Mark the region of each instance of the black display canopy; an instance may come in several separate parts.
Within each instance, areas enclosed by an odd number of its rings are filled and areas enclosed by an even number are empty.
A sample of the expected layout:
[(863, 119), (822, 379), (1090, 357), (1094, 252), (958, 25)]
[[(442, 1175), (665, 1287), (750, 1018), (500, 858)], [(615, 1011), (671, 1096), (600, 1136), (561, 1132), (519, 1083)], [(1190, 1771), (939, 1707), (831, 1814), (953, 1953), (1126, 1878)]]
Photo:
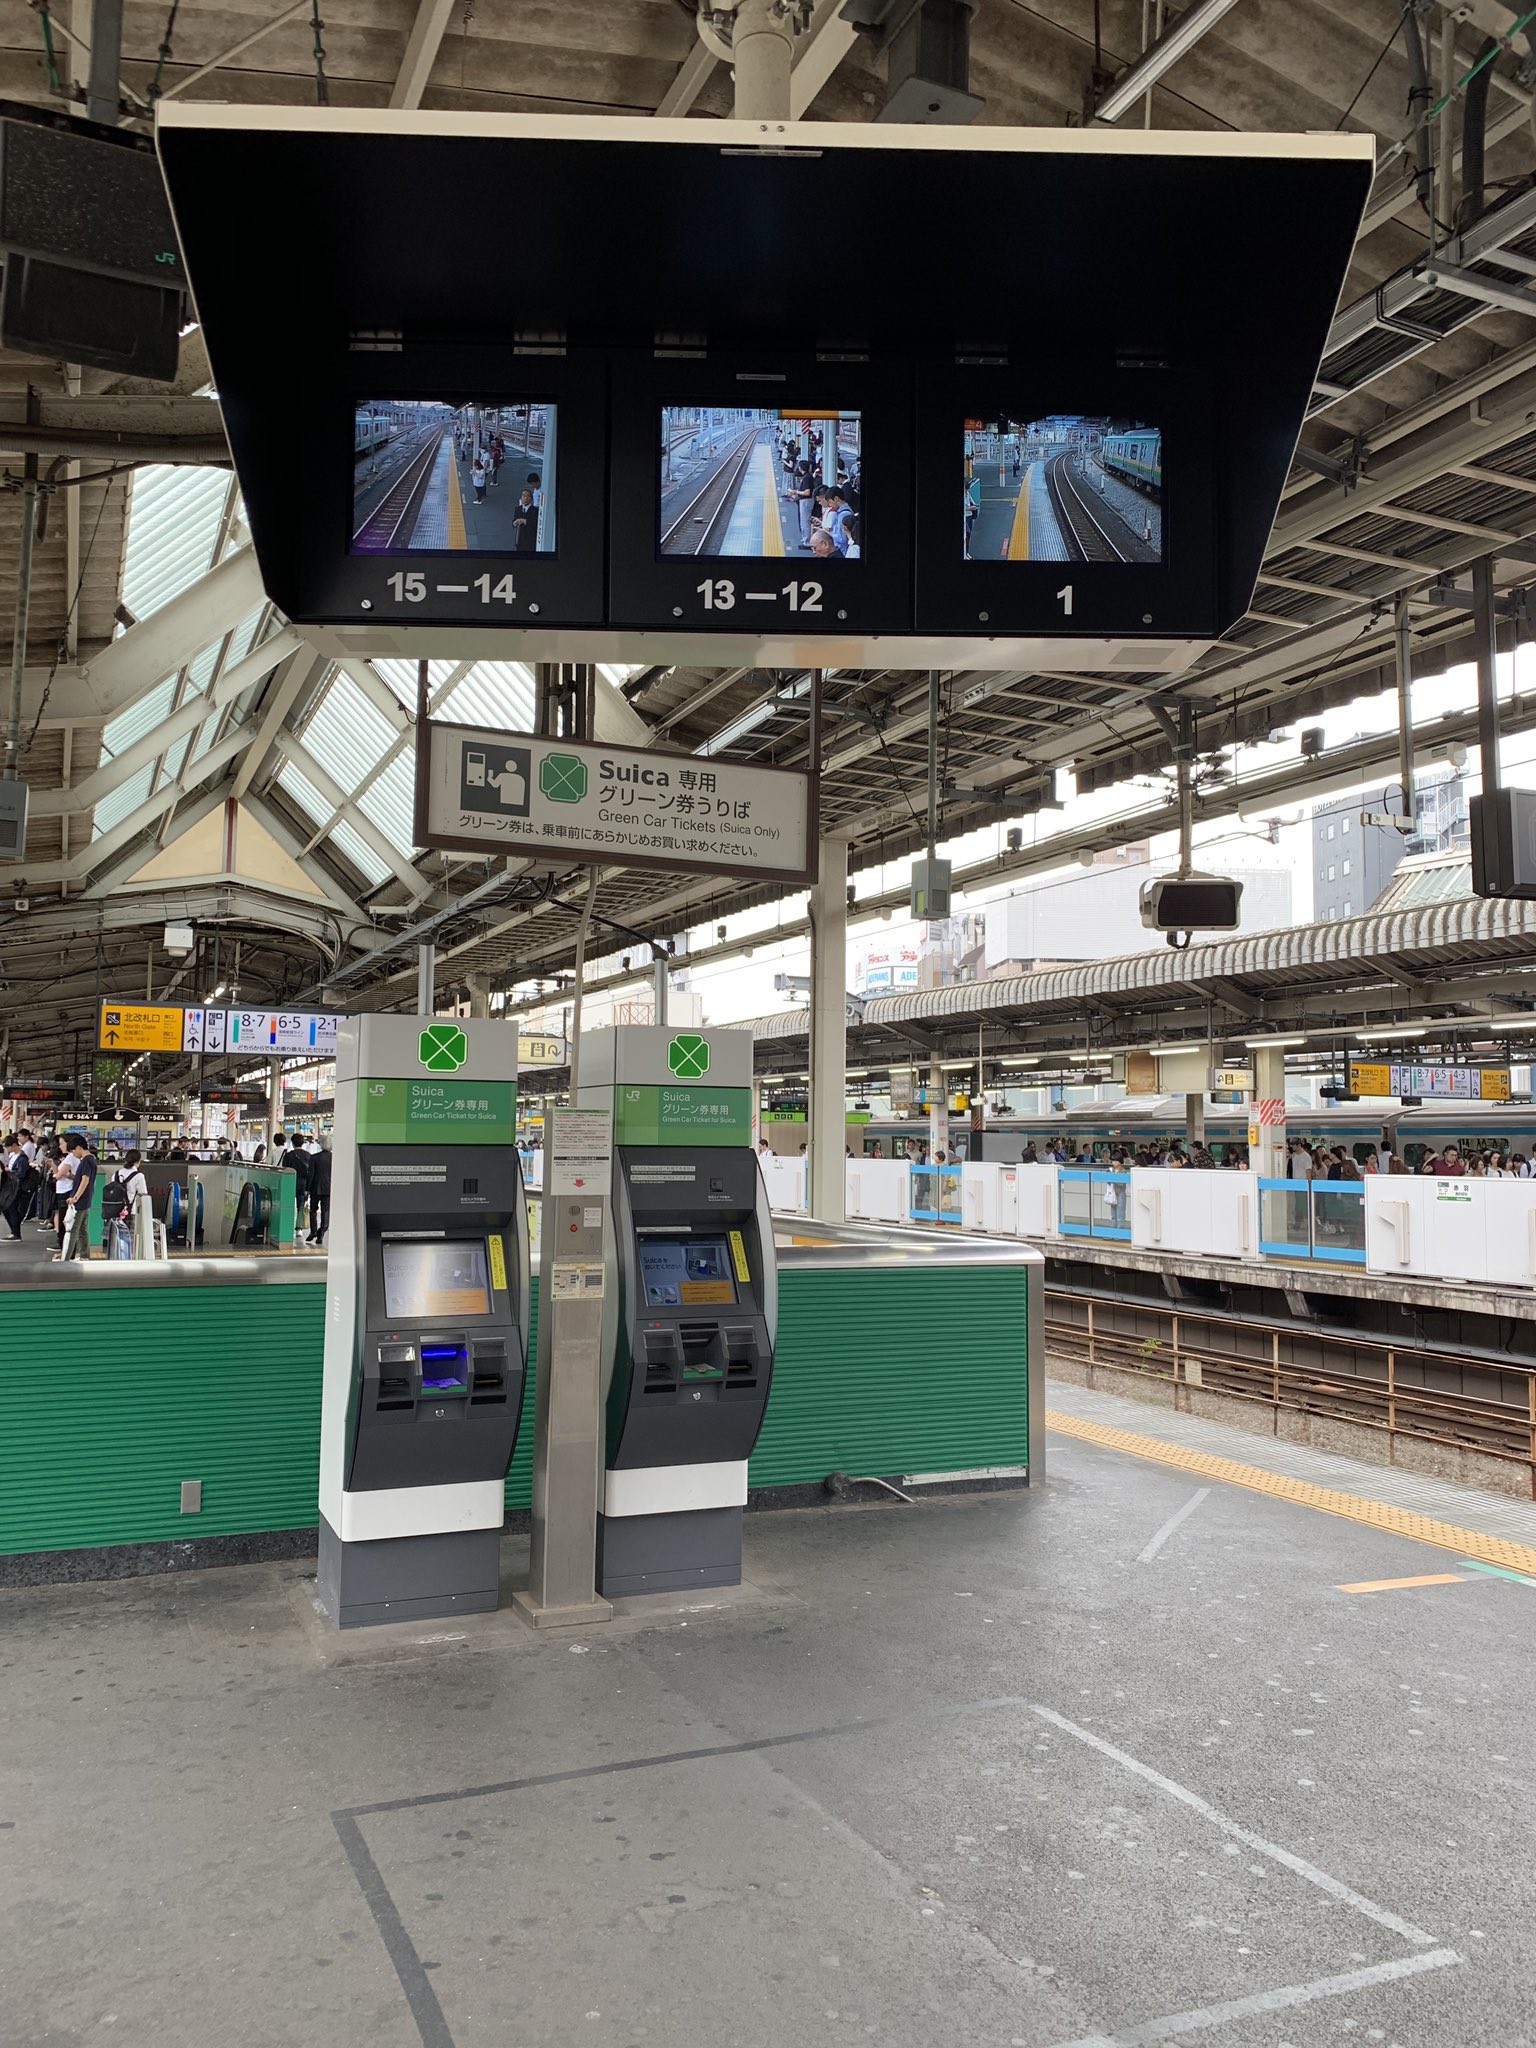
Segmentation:
[(163, 107), (158, 143), (263, 571), (275, 602), (340, 651), (656, 659), (1113, 665), (1176, 669), (1245, 611), (1371, 181), (1370, 139), (404, 114)]

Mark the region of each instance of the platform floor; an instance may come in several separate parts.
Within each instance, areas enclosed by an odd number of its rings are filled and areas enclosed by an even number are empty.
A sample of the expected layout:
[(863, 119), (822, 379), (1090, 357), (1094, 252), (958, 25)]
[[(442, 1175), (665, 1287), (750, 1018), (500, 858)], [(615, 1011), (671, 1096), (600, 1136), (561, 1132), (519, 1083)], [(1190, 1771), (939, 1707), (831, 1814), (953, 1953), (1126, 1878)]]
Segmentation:
[[(1536, 1588), (1385, 1528), (1169, 1463), (1192, 1420), (1054, 1386), (1052, 1408), (1158, 1456), (1062, 1433), (1051, 1439), (1049, 1482), (1035, 1491), (754, 1516), (742, 1594), (634, 1605), (606, 1631), (538, 1641), (510, 1615), (336, 1638), (322, 1626), (299, 1563), (0, 1594), (0, 2040), (9, 2048), (176, 2044), (732, 2048), (867, 2042), (902, 2048), (1102, 2048), (1184, 2040), (1233, 2048), (1526, 2048), (1536, 2040), (1536, 1774), (1531, 1707)], [(1219, 1455), (1259, 1470), (1287, 1448), (1217, 1429)], [(1336, 1495), (1392, 1476), (1308, 1451)]]

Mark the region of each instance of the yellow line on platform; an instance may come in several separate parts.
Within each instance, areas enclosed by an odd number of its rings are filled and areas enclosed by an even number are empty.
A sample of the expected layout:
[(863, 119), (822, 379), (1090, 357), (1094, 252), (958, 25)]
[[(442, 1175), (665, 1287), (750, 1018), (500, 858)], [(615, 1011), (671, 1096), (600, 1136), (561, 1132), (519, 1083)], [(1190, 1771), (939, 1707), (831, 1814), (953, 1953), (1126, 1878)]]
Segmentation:
[(1076, 1417), (1063, 1411), (1046, 1411), (1046, 1425), (1061, 1434), (1245, 1488), (1456, 1553), (1461, 1557), (1536, 1575), (1536, 1548), (1445, 1522), (1385, 1503), (1330, 1489), (1261, 1468)]
[(777, 486), (777, 473), (766, 445), (760, 444), (753, 463), (761, 470), (767, 470), (763, 482), (763, 508), (762, 529), (763, 555), (769, 557), (783, 557), (785, 550), (781, 514)]
[(456, 457), (450, 452), (448, 475), (447, 543), (448, 550), (462, 551), (467, 549), (467, 536), (462, 503), (462, 490)]
[(1336, 1589), (1347, 1594), (1371, 1594), (1383, 1591), (1470, 1582), (1467, 1575), (1462, 1573), (1444, 1573), (1428, 1575), (1341, 1584)]
[(1008, 559), (1016, 561), (1027, 561), (1029, 557), (1029, 505), (1032, 477), (1038, 464), (1032, 462), (1025, 470), (1022, 477), (1008, 543)]

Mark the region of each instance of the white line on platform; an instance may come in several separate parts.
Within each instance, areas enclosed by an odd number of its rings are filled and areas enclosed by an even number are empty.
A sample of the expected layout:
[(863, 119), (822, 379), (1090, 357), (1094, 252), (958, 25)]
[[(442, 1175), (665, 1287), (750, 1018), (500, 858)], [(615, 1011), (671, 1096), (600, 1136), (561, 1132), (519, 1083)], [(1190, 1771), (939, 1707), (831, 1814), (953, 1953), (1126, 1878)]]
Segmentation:
[(1140, 2048), (1253, 2015), (1273, 2013), (1368, 1988), (1386, 1982), (1459, 1963), (1464, 1958), (1452, 1948), (1437, 1949), (1365, 1967), (1347, 1973), (1259, 1993), (1206, 2008), (1156, 2018), (1107, 2034), (1098, 2034), (1059, 2044), (1056, 2048)]
[(1376, 1903), (1304, 1859), (1254, 1833), (1218, 1811), (1196, 1793), (1180, 1785), (1100, 1737), (1045, 1706), (1036, 1704), (1031, 1711), (1204, 1817), (1225, 1834), (1292, 1872), (1348, 1907), (1423, 1949), (1435, 1947), (1437, 1938)]
[(1150, 1562), (1169, 1538), (1209, 1495), (1212, 1489), (1207, 1486), (1197, 1490), (1186, 1503), (1168, 1519), (1139, 1554), (1136, 1561), (1140, 1563)]

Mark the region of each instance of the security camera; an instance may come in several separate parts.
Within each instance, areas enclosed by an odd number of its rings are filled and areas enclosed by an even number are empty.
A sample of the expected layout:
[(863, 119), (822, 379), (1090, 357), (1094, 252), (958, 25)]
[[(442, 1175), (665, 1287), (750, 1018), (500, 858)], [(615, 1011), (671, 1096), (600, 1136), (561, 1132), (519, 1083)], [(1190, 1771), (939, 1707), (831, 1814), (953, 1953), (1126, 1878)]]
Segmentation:
[(25, 895), (15, 897), (12, 908), (19, 913), (26, 913), (30, 907), (30, 899)]
[(717, 925), (716, 930), (716, 935), (717, 941), (724, 942), (727, 936), (727, 929), (726, 924), (722, 923)]

